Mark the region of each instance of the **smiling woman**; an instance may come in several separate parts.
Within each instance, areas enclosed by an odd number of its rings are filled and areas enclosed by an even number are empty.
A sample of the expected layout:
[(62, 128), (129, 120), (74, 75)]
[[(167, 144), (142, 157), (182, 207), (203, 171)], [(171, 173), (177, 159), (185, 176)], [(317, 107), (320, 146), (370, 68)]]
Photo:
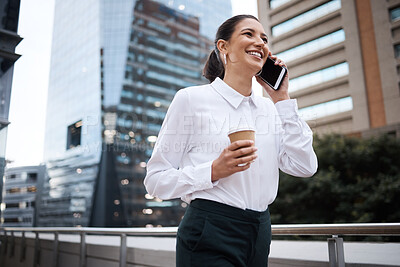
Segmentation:
[[(151, 157), (147, 165), (147, 173), (144, 183), (150, 196), (165, 200), (179, 198), (190, 204), (180, 225), (177, 233), (176, 266), (267, 266), (271, 236), (270, 217), (268, 207), (276, 197), (278, 186), (279, 169), (294, 176), (308, 177), (314, 174), (317, 168), (317, 160), (312, 147), (312, 133), (307, 124), (298, 116), (296, 101), (289, 98), (288, 87), (288, 75), (286, 75), (279, 90), (274, 90), (260, 79), (256, 79), (270, 96), (272, 100), (254, 95), (252, 87), (252, 79), (262, 68), (268, 56), (275, 60), (277, 65), (286, 66), (281, 60), (271, 54), (268, 47), (268, 40), (264, 30), (257, 18), (251, 15), (237, 15), (225, 21), (218, 29), (214, 43), (214, 49), (210, 54), (203, 71), (204, 75), (211, 83), (206, 85), (185, 88), (178, 91), (169, 108), (159, 134)], [(242, 137), (235, 140), (227, 135), (232, 133)]]
[[(225, 63), (226, 72), (239, 72), (243, 75), (247, 75), (251, 78), (260, 71), (265, 61), (264, 59), (268, 56), (269, 52), (268, 45), (267, 46), (268, 41), (267, 37), (262, 26), (253, 16), (249, 16), (238, 23), (230, 39), (226, 39), (221, 36), (217, 39), (216, 47), (232, 64)], [(247, 71), (249, 73), (244, 74), (243, 71)]]
[[(222, 24), (218, 31), (216, 36), (214, 53), (211, 53), (204, 69), (204, 75), (211, 83), (218, 77), (224, 80), (225, 72), (229, 72), (228, 68), (232, 68), (232, 71), (245, 70), (250, 72), (246, 75), (250, 77), (250, 84), (251, 82), (251, 78), (262, 68), (263, 64), (262, 56), (267, 55), (269, 51), (266, 45), (267, 39), (262, 26), (254, 16), (250, 15), (240, 15), (233, 17), (231, 22), (226, 24)], [(249, 54), (250, 52), (259, 53), (260, 57)], [(244, 62), (250, 69), (241, 67)], [(251, 85), (247, 84), (247, 89), (251, 89)], [(231, 26), (237, 24), (235, 29), (235, 28)], [(254, 43), (253, 39), (256, 39), (256, 43)], [(251, 63), (247, 61), (252, 60)], [(222, 60), (224, 64), (221, 64)], [(252, 61), (257, 60), (257, 62)]]
[[(239, 0), (232, 0), (232, 15), (248, 14), (252, 15), (257, 18), (258, 18), (258, 11), (257, 0), (251, 0), (247, 1)], [(254, 77), (252, 82), (253, 84), (253, 91), (255, 95), (259, 96), (263, 96), (263, 90), (260, 84), (256, 82), (255, 77)]]

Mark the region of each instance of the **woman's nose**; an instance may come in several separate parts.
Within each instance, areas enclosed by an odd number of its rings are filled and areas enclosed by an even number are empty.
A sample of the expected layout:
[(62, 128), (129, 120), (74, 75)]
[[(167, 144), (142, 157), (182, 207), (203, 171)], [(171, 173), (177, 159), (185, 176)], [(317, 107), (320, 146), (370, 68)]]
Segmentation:
[(256, 41), (256, 45), (262, 47), (265, 45), (264, 40), (261, 38), (257, 38)]

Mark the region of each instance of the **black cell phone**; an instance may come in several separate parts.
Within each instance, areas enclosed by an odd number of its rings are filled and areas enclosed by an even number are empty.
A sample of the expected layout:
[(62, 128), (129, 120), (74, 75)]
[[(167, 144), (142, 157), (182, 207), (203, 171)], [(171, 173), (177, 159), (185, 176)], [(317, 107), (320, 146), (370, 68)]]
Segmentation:
[(271, 87), (275, 90), (278, 90), (287, 72), (287, 69), (278, 65), (275, 65), (275, 61), (271, 58), (268, 56), (267, 60), (263, 67), (261, 73), (257, 75)]

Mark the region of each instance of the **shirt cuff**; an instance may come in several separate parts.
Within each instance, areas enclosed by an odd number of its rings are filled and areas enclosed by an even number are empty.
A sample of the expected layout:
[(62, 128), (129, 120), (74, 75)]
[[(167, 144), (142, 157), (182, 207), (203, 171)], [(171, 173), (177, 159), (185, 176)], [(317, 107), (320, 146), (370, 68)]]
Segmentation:
[(279, 115), (280, 115), (281, 119), (291, 118), (296, 115), (298, 114), (298, 110), (297, 101), (296, 99), (290, 99), (286, 100), (278, 101), (275, 105)]
[(194, 178), (195, 182), (194, 185), (195, 191), (199, 191), (203, 190), (210, 189), (218, 183), (218, 181), (214, 182), (212, 182), (211, 178), (211, 174), (212, 162), (214, 161), (210, 161), (201, 164), (195, 167), (194, 174)]

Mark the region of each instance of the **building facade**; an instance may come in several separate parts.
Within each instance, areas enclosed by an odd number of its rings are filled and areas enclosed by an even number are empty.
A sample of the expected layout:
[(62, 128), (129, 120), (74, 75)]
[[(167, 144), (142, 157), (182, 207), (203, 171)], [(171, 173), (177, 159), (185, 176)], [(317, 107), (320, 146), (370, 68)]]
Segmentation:
[[(180, 200), (162, 201), (147, 194), (143, 185), (146, 163), (150, 156), (168, 106), (178, 89), (207, 82), (202, 76), (202, 67), (212, 47), (217, 25), (231, 15), (231, 1), (183, 1), (121, 0), (117, 1), (92, 0), (79, 2), (56, 1), (46, 124), (45, 155), (47, 174), (44, 184), (38, 221), (39, 226), (69, 226), (73, 225), (94, 226), (177, 226), (186, 206)], [(217, 6), (223, 4), (227, 7), (223, 12), (217, 10)]]
[(298, 100), (300, 114), (305, 117), (315, 132), (320, 134), (331, 132), (360, 135), (367, 135), (382, 131), (400, 136), (400, 92), (399, 88), (400, 26), (400, 1), (396, 0), (381, 1), (377, 0), (317, 0), (311, 1), (289, 0), (258, 0), (259, 16), (269, 37), (271, 50), (285, 61), (290, 71), (290, 95)]
[[(8, 120), (9, 115), (10, 97), (11, 93), (14, 64), (20, 56), (14, 52), (16, 47), (22, 39), (17, 33), (20, 4), (20, 0), (6, 0), (0, 2), (0, 192), (2, 192), (4, 170), (5, 166), (5, 157), (7, 134), (7, 127), (10, 123)], [(2, 199), (0, 193), (0, 204)]]
[(45, 165), (40, 165), (38, 166), (29, 166), (10, 168), (5, 170), (5, 180), (4, 189), (2, 193), (3, 197), (3, 202), (1, 205), (1, 225), (5, 227), (7, 226), (12, 227), (18, 226), (23, 227), (31, 227), (36, 226), (37, 218), (37, 212), (40, 208), (37, 205), (43, 183), (45, 172)]

